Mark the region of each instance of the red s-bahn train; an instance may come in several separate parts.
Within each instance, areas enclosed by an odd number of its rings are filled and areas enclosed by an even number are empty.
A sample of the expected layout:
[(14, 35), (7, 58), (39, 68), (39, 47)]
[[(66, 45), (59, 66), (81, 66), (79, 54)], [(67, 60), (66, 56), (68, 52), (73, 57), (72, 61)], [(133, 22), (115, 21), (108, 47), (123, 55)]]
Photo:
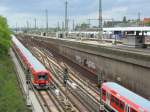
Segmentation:
[(150, 101), (149, 101), (146, 99), (138, 95), (127, 89), (116, 83), (112, 82), (105, 82), (107, 83), (103, 83), (102, 86), (101, 90), (102, 94), (102, 101), (106, 107), (110, 109), (113, 112), (150, 112)]
[(30, 77), (29, 79), (32, 83), (35, 88), (40, 89), (46, 89), (48, 88), (51, 81), (52, 80), (50, 72), (33, 56), (27, 48), (25, 48), (23, 44), (14, 36), (12, 38), (13, 48), (19, 59), (25, 70), (26, 71), (28, 71), (28, 76)]

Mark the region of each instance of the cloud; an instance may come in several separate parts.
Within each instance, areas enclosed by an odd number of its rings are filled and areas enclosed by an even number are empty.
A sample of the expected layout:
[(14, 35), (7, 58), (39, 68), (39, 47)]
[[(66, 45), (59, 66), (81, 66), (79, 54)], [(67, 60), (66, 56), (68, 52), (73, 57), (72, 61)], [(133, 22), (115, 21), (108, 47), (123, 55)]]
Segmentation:
[(4, 6), (2, 6), (0, 7), (0, 11), (1, 13), (0, 14), (4, 14), (7, 12), (8, 8)]
[[(34, 24), (33, 18), (37, 18), (38, 22), (40, 26), (44, 26), (45, 24), (45, 15), (44, 10), (48, 8), (49, 14), (49, 25), (51, 26), (55, 26), (57, 25), (57, 21), (62, 22), (64, 19), (64, 4), (65, 0), (1, 0), (0, 7), (0, 15), (3, 15), (7, 17), (10, 25), (14, 27), (17, 22), (20, 26), (24, 26), (26, 25), (26, 21), (30, 21), (30, 23)], [(150, 0), (102, 0), (103, 11), (103, 15), (104, 19), (109, 19), (113, 18), (118, 20), (122, 20), (123, 16), (127, 16), (129, 18), (137, 18), (137, 16), (138, 12), (142, 12), (141, 13), (142, 18), (150, 16), (149, 12), (150, 8), (149, 6), (150, 2)], [(87, 20), (89, 18), (95, 19), (98, 18), (98, 0), (68, 0), (69, 2), (68, 6), (69, 10), (69, 12), (68, 10), (70, 20), (70, 24), (73, 19), (80, 23)]]
[(127, 15), (128, 9), (128, 7), (124, 6), (120, 7), (113, 8), (110, 10), (104, 11), (104, 18), (108, 18), (107, 19), (111, 17), (112, 18), (119, 20), (123, 18), (122, 17)]

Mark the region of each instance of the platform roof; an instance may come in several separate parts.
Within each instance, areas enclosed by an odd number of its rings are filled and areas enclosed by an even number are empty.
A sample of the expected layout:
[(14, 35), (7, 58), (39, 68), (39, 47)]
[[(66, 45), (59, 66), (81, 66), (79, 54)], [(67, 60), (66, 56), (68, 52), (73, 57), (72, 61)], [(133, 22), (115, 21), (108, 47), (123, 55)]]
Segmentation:
[(112, 28), (103, 28), (104, 31), (150, 31), (150, 27), (114, 27)]

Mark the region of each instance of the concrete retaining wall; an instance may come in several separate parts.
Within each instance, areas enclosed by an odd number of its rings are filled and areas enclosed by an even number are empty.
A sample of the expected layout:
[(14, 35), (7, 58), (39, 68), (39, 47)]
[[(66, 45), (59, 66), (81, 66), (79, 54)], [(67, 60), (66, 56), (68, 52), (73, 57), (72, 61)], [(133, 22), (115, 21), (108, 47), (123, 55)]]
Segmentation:
[(96, 69), (95, 73), (100, 73), (98, 72), (103, 71), (105, 76), (104, 76), (106, 80), (110, 81), (114, 81), (119, 83), (132, 90), (148, 98), (150, 98), (150, 55), (140, 53), (136, 53), (128, 51), (106, 47), (93, 45), (90, 45), (77, 42), (71, 42), (66, 40), (62, 40), (49, 38), (45, 38), (34, 36), (36, 40), (40, 40), (39, 43), (42, 40), (53, 49), (72, 60), (78, 63), (83, 64), (85, 59), (89, 62), (91, 68), (95, 68)]

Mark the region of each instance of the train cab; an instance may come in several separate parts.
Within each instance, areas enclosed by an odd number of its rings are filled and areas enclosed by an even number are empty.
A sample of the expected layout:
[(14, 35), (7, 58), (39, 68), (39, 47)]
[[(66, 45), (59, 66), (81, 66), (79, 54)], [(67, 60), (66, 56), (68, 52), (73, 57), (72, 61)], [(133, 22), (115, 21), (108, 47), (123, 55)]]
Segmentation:
[(32, 82), (34, 86), (38, 89), (47, 89), (49, 87), (49, 83), (51, 82), (49, 82), (51, 78), (50, 75), (51, 74), (47, 71), (41, 71), (39, 72), (34, 72), (33, 75), (35, 77), (32, 77)]

